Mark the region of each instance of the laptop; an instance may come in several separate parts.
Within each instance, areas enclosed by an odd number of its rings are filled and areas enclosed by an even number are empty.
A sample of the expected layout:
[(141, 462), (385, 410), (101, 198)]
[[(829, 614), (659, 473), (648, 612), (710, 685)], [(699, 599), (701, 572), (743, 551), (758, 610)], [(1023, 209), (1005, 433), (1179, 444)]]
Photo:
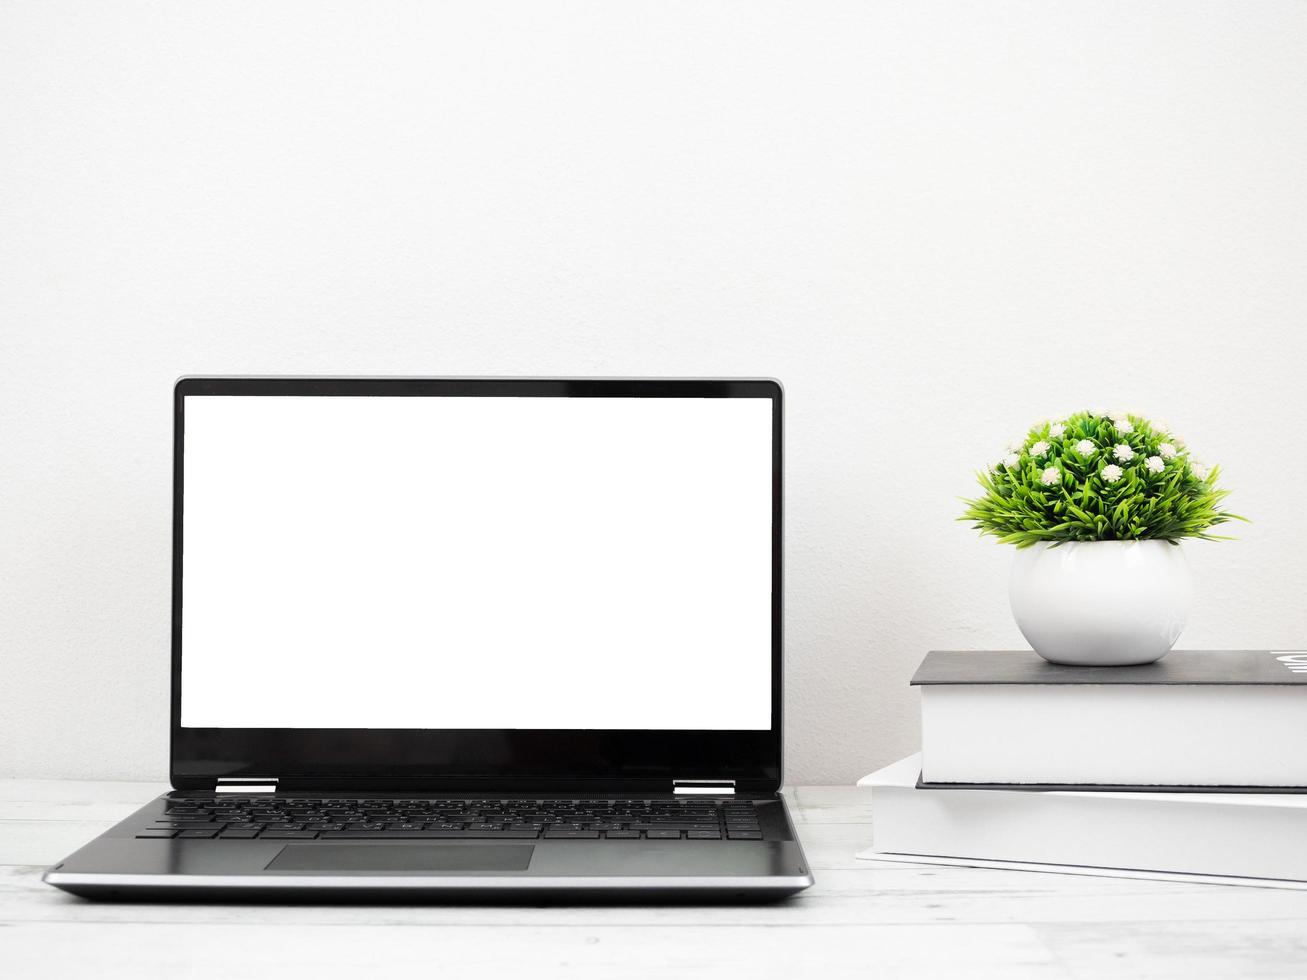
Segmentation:
[(782, 390), (774, 380), (727, 380), (192, 378), (175, 385), (170, 791), (46, 871), (49, 884), (89, 898), (454, 899), (502, 896), (763, 899), (793, 895), (814, 881), (782, 796)]

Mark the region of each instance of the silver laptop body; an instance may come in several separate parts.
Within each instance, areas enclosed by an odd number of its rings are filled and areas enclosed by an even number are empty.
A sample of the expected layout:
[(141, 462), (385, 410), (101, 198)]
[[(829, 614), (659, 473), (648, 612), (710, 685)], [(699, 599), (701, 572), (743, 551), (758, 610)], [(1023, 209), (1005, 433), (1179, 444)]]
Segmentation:
[(782, 391), (774, 380), (184, 378), (175, 386), (171, 790), (48, 870), (47, 883), (88, 898), (347, 898), (459, 900), (531, 896), (753, 900), (791, 895), (814, 881), (781, 795)]

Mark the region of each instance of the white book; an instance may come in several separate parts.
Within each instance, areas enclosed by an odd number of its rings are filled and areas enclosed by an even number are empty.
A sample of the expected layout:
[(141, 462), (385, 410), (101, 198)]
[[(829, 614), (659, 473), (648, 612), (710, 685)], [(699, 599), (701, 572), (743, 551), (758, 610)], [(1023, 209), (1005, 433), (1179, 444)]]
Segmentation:
[(1307, 888), (1307, 794), (1261, 794), (1051, 791), (1020, 789), (936, 789), (918, 787), (921, 755), (913, 755), (858, 781), (872, 790), (873, 846), (859, 858), (1020, 868), (1143, 877), (1197, 876), (1201, 880)]
[(1307, 653), (1287, 651), (1175, 651), (1158, 663), (1134, 667), (1089, 668), (1052, 665), (1029, 651), (931, 651), (912, 680), (922, 696), (922, 783), (1063, 788), (1082, 786), (1263, 790), (1307, 789)]

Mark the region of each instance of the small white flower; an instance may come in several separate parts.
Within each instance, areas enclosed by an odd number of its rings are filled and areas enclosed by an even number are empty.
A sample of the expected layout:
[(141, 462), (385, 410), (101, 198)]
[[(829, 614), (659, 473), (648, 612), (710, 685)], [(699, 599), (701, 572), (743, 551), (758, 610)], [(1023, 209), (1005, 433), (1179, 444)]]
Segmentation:
[(1101, 469), (1101, 474), (1104, 480), (1108, 483), (1114, 483), (1120, 480), (1123, 474), (1123, 470), (1118, 466), (1113, 464), (1109, 464)]
[(1002, 461), (1003, 465), (1009, 469), (1014, 468), (1019, 464), (1019, 454), (1013, 452), (1005, 456)]
[(1115, 422), (1129, 421), (1129, 413), (1122, 410), (1116, 410), (1108, 412), (1108, 417)]
[(1156, 474), (1162, 472), (1165, 464), (1162, 457), (1154, 455), (1147, 458), (1145, 464), (1149, 472)]
[(1158, 453), (1163, 460), (1169, 460), (1175, 458), (1177, 451), (1176, 447), (1170, 443), (1163, 443), (1158, 445)]
[(1119, 419), (1114, 419), (1114, 427), (1118, 433), (1127, 434), (1134, 432), (1133, 423), (1127, 418), (1121, 418)]
[(1112, 454), (1119, 462), (1127, 462), (1134, 458), (1135, 454), (1132, 448), (1126, 444), (1118, 444), (1113, 447)]
[(1058, 467), (1054, 466), (1050, 466), (1043, 470), (1040, 477), (1041, 483), (1045, 486), (1052, 486), (1060, 482), (1060, 471)]
[(1196, 478), (1204, 482), (1208, 477), (1210, 471), (1206, 464), (1196, 460), (1190, 459), (1190, 468)]
[(1049, 444), (1045, 441), (1039, 440), (1030, 447), (1029, 452), (1032, 457), (1037, 458), (1043, 457), (1049, 450)]
[(1050, 435), (1055, 438), (1060, 438), (1065, 434), (1066, 430), (1065, 424), (1061, 422), (1051, 424), (1050, 429)]
[(1149, 424), (1154, 431), (1160, 433), (1169, 433), (1171, 428), (1169, 424), (1165, 420), (1159, 419), (1152, 419)]
[(1008, 451), (1018, 453), (1024, 450), (1026, 443), (1026, 438), (1024, 437), (1010, 440), (1007, 446)]
[(1091, 454), (1095, 449), (1095, 445), (1090, 439), (1083, 439), (1076, 443), (1075, 448), (1076, 452), (1083, 456)]
[(1099, 406), (1098, 407), (1094, 407), (1088, 410), (1088, 414), (1092, 417), (1105, 417), (1109, 414)]

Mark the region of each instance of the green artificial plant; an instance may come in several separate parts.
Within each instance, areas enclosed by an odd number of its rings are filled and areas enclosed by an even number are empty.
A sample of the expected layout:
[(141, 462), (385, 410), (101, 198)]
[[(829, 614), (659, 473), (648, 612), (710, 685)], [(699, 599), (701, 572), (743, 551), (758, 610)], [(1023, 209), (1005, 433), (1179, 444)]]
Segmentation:
[(1166, 424), (1128, 413), (1083, 411), (1033, 428), (996, 464), (977, 475), (984, 495), (964, 502), (968, 505), (960, 520), (972, 522), (975, 529), (1022, 548), (1042, 542), (1049, 543), (1159, 539), (1174, 543), (1189, 537), (1216, 540), (1225, 538), (1207, 532), (1217, 524), (1245, 519), (1220, 508), (1229, 491), (1216, 488), (1219, 467), (1208, 468), (1191, 456), (1183, 441), (1172, 434)]

